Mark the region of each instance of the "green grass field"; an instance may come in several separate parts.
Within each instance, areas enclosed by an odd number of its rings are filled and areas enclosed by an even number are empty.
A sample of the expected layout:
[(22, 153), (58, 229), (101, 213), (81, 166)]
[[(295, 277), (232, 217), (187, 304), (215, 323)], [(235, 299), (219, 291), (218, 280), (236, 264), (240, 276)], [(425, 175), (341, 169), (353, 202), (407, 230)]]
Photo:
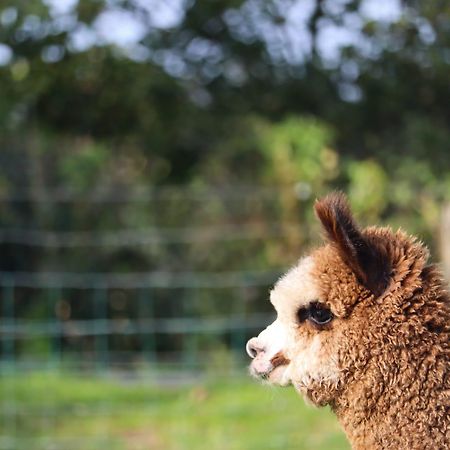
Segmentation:
[(1, 378), (0, 413), (1, 448), (19, 450), (58, 449), (97, 450), (101, 449), (208, 450), (259, 450), (263, 449), (342, 450), (350, 448), (336, 420), (326, 408), (318, 410), (305, 405), (292, 388), (285, 389), (262, 386), (244, 377), (233, 377), (228, 380), (198, 382), (188, 387), (157, 387), (149, 382), (125, 382), (49, 374), (36, 374), (25, 376)]

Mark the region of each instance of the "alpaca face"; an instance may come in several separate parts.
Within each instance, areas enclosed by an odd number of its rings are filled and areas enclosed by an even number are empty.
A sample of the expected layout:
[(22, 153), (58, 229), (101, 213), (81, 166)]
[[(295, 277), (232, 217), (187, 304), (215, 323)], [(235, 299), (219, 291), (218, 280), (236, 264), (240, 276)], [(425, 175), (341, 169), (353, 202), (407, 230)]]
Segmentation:
[[(326, 402), (331, 392), (338, 384), (340, 376), (337, 335), (332, 333), (334, 314), (324, 298), (324, 291), (317, 276), (318, 267), (314, 255), (303, 259), (277, 282), (269, 298), (277, 313), (277, 319), (257, 336), (247, 343), (247, 351), (253, 359), (250, 369), (251, 374), (272, 384), (284, 386), (290, 384), (316, 403)], [(321, 393), (317, 392), (317, 386), (321, 386)]]
[(356, 369), (364, 367), (368, 352), (365, 346), (365, 336), (381, 315), (373, 310), (377, 305), (373, 300), (383, 294), (390, 282), (392, 262), (386, 252), (388, 242), (381, 231), (374, 229), (360, 230), (354, 221), (345, 197), (339, 194), (332, 194), (315, 205), (316, 213), (324, 228), (329, 242), (302, 260), (277, 282), (271, 293), (270, 299), (277, 313), (277, 319), (256, 337), (247, 342), (247, 352), (253, 359), (250, 368), (252, 375), (273, 384), (284, 385), (293, 384), (295, 388), (317, 405), (331, 403), (337, 396), (340, 388), (352, 377)]

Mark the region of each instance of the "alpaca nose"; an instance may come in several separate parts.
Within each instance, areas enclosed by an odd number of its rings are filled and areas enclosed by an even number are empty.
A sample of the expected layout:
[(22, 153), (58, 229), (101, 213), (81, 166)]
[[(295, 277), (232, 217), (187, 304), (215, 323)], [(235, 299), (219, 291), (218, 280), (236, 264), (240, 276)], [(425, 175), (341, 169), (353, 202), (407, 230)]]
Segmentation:
[(265, 350), (264, 346), (259, 342), (257, 338), (254, 337), (249, 340), (246, 345), (246, 351), (247, 353), (252, 359), (256, 357), (260, 353), (264, 352)]

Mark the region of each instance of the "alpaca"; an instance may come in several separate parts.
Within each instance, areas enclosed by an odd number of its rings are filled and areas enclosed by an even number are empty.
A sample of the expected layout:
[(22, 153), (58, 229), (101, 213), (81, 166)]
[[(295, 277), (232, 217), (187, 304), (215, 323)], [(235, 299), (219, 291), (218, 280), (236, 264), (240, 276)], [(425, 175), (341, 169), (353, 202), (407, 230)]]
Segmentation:
[(303, 258), (276, 283), (269, 297), (277, 313), (276, 321), (247, 343), (247, 352), (252, 359), (250, 374), (271, 384), (284, 386), (291, 385), (310, 402), (317, 406), (331, 405), (354, 450), (434, 450), (450, 448), (450, 299), (439, 270), (434, 264), (427, 264), (429, 253), (424, 245), (402, 231), (393, 232), (390, 228), (372, 227), (361, 229), (356, 225), (345, 196), (341, 193), (333, 193), (315, 203), (315, 212), (323, 226), (328, 242)]

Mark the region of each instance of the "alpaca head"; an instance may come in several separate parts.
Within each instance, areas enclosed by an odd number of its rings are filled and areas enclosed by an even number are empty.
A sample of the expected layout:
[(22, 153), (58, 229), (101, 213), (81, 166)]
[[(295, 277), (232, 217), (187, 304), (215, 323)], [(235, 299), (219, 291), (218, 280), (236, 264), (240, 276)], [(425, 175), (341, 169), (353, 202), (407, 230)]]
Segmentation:
[(385, 228), (371, 227), (361, 231), (353, 219), (345, 195), (334, 193), (315, 203), (315, 211), (324, 229), (328, 242), (302, 259), (276, 283), (270, 295), (270, 300), (277, 313), (277, 319), (258, 335), (247, 342), (247, 352), (253, 359), (250, 369), (251, 374), (275, 385), (292, 385), (308, 399), (318, 405), (333, 403), (341, 391), (363, 371), (368, 359), (386, 339), (390, 339), (388, 329), (385, 336), (379, 330), (386, 329), (386, 316), (395, 305), (386, 306), (386, 292), (401, 283), (401, 278), (412, 270), (408, 263), (408, 252), (415, 251), (419, 259), (424, 262), (427, 257), (426, 249), (400, 232), (396, 234)]

